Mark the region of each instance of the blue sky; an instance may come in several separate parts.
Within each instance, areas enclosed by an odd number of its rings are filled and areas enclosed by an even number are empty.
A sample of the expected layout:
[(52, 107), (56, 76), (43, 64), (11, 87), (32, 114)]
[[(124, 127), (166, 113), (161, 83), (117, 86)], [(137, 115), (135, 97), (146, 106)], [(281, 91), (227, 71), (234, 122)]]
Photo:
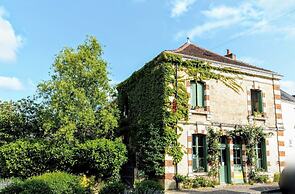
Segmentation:
[(289, 92), (295, 94), (295, 63), (293, 58), (295, 49), (295, 0), (208, 0), (82, 0), (44, 0), (40, 1), (34, 0), (0, 0), (0, 100), (16, 100), (34, 94), (37, 85), (40, 81), (49, 79), (50, 68), (56, 54), (65, 46), (74, 47), (85, 40), (87, 35), (94, 35), (104, 47), (104, 58), (109, 62), (111, 78), (116, 82), (122, 81), (134, 71), (138, 69), (163, 50), (177, 48), (185, 42), (188, 35), (193, 43), (224, 55), (227, 48), (237, 55), (238, 59), (281, 73), (284, 77), (282, 84), (283, 88)]

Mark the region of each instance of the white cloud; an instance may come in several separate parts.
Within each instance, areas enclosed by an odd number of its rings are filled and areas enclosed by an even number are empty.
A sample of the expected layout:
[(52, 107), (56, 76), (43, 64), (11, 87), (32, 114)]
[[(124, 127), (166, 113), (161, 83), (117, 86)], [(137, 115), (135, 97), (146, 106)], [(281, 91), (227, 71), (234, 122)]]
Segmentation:
[(0, 7), (0, 60), (5, 61), (14, 61), (16, 58), (16, 54), (18, 49), (21, 45), (22, 40), (20, 36), (16, 34), (11, 24), (4, 16), (7, 15), (3, 7)]
[(179, 16), (188, 11), (189, 7), (193, 5), (196, 1), (197, 0), (172, 0), (172, 6), (171, 15), (172, 17), (176, 17)]
[(292, 95), (295, 95), (295, 81), (281, 81), (281, 86), (283, 90)]
[(184, 35), (191, 38), (192, 40), (194, 37), (198, 37), (203, 35), (209, 31), (212, 31), (216, 29), (219, 29), (227, 27), (239, 22), (240, 21), (237, 17), (236, 19), (228, 20), (222, 20), (211, 22), (205, 23), (201, 25), (197, 26), (196, 26), (192, 29), (186, 32), (184, 31), (179, 32), (178, 37), (180, 37)]
[(229, 6), (223, 5), (215, 6), (201, 12), (205, 18), (206, 22), (198, 25), (188, 30), (179, 32), (177, 35), (178, 39), (181, 36), (189, 36), (192, 40), (196, 37), (200, 37), (208, 32), (213, 32), (222, 29), (232, 27), (239, 27), (239, 33), (235, 34), (232, 38), (248, 35), (260, 34), (265, 33), (280, 35), (279, 37), (291, 38), (295, 38), (295, 23), (290, 19), (292, 11), (292, 9), (294, 13), (295, 5), (295, 0), (288, 0), (284, 1), (274, 0), (244, 0), (237, 6)]
[(0, 89), (9, 90), (18, 91), (23, 90), (23, 86), (21, 82), (18, 78), (14, 77), (10, 77), (0, 76)]

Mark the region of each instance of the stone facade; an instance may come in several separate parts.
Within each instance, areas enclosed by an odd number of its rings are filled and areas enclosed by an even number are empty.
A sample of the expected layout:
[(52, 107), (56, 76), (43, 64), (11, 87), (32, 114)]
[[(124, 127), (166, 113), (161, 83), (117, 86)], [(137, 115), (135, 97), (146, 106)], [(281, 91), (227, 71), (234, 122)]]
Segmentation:
[[(185, 80), (185, 85), (190, 98), (195, 100), (190, 102), (194, 103), (193, 107), (189, 111), (189, 117), (187, 121), (178, 121), (178, 125), (184, 130), (178, 132), (180, 136), (178, 140), (182, 146), (185, 154), (180, 162), (175, 167), (171, 156), (165, 154), (165, 164), (164, 162), (165, 173), (162, 179), (166, 189), (171, 189), (175, 188), (175, 183), (174, 176), (177, 174), (193, 177), (198, 176), (207, 176), (211, 166), (207, 162), (207, 149), (208, 145), (206, 136), (210, 127), (220, 131), (224, 134), (220, 139), (221, 144), (220, 149), (221, 156), (220, 179), (220, 183), (243, 183), (247, 178), (248, 173), (246, 147), (238, 137), (232, 138), (228, 136), (228, 132), (242, 126), (254, 125), (262, 127), (266, 133), (273, 133), (266, 139), (262, 139), (260, 143), (254, 146), (259, 160), (257, 164), (271, 177), (276, 173), (282, 171), (285, 165), (285, 134), (283, 122), (280, 83), (281, 76), (275, 72), (247, 64), (237, 60), (229, 50), (225, 57), (201, 48), (189, 43), (187, 43), (177, 49), (163, 52), (175, 54), (182, 57), (182, 60), (199, 60), (208, 62), (213, 66), (220, 68), (232, 68), (242, 73), (234, 78), (242, 89), (238, 92), (231, 89), (220, 81), (212, 80), (203, 80), (200, 82), (190, 77), (181, 69), (176, 72), (182, 80)], [(174, 110), (174, 96), (169, 96), (172, 107), (171, 110)], [(143, 79), (142, 75), (137, 73), (136, 82)], [(148, 93), (153, 97), (162, 95), (158, 93)], [(143, 99), (136, 99), (132, 105), (136, 107), (136, 102)], [(132, 113), (137, 115), (138, 110)], [(139, 86), (135, 82), (133, 86)], [(146, 90), (150, 90), (147, 86)], [(133, 112), (130, 108), (129, 112)], [(227, 76), (234, 76), (230, 74)]]
[[(239, 71), (250, 73), (254, 76), (245, 75), (240, 77), (241, 79), (237, 80), (243, 90), (238, 93), (229, 88), (219, 81), (211, 80), (205, 81), (205, 89), (204, 93), (205, 107), (200, 109), (190, 110), (189, 120), (186, 122), (180, 122), (179, 125), (183, 128), (179, 141), (186, 152), (182, 160), (177, 166), (177, 170), (178, 174), (192, 177), (197, 176), (206, 176), (209, 171), (201, 172), (194, 172), (193, 167), (192, 143), (193, 135), (201, 134), (206, 135), (208, 127), (213, 127), (226, 132), (234, 129), (239, 126), (252, 125), (260, 126), (264, 128), (266, 132), (270, 132), (274, 134), (265, 140), (265, 148), (266, 172), (271, 178), (275, 172), (279, 172), (285, 167), (285, 153), (284, 130), (281, 107), (280, 76), (271, 72), (248, 68), (239, 67)], [(228, 183), (241, 183), (246, 175), (236, 171), (234, 161), (234, 147), (233, 140), (227, 136), (227, 144), (229, 151), (228, 159), (229, 163), (227, 167), (230, 173)], [(263, 107), (263, 113), (257, 117), (253, 115), (251, 103), (251, 90), (261, 90)], [(165, 188), (175, 188), (175, 182), (173, 178), (175, 174), (175, 166), (172, 165), (172, 158), (166, 155), (165, 178)], [(241, 161), (242, 169), (247, 169), (247, 165), (246, 146), (242, 144), (241, 149), (242, 154)], [(178, 73), (186, 78), (186, 82), (187, 92), (190, 93), (190, 84), (191, 78), (181, 72)], [(213, 62), (213, 65), (227, 67), (232, 67), (227, 63)], [(184, 60), (196, 59), (207, 60), (184, 55)]]

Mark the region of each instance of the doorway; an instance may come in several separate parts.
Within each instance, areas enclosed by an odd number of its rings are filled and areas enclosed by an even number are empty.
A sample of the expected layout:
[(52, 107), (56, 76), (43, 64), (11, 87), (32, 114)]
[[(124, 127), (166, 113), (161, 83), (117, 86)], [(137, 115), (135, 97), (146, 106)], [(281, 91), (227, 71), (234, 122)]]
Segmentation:
[(220, 146), (220, 172), (219, 170), (220, 178), (220, 182), (221, 184), (225, 184), (230, 183), (230, 164), (229, 153), (229, 149), (227, 141), (227, 139), (224, 135), (224, 137), (221, 137), (220, 141), (221, 145)]

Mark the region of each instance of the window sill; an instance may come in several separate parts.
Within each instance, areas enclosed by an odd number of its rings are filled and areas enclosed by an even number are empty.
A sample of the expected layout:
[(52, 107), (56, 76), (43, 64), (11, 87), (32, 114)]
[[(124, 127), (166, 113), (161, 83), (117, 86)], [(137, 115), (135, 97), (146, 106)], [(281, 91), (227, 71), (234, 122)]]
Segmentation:
[(191, 108), (190, 113), (195, 114), (197, 114), (206, 115), (210, 113), (204, 109), (206, 108), (198, 108), (196, 109), (192, 109)]
[(249, 119), (256, 120), (265, 121), (266, 119), (266, 117), (262, 116), (256, 116), (256, 117), (252, 115), (251, 116), (250, 114)]
[(191, 176), (208, 176), (208, 172), (193, 172), (192, 171)]
[(253, 116), (254, 121), (255, 120), (259, 120), (264, 121), (266, 120), (266, 118), (261, 116), (259, 117), (255, 117)]

